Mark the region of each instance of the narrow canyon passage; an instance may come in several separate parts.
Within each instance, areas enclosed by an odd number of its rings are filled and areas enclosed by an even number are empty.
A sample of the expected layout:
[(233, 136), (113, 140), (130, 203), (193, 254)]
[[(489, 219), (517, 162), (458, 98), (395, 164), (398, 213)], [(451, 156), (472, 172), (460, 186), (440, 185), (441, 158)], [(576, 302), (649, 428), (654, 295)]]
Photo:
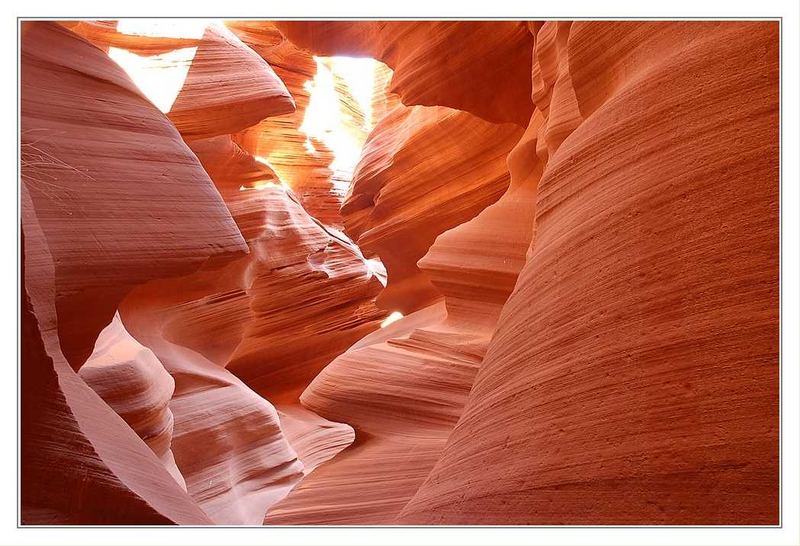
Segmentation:
[(22, 519), (24, 524), (773, 524), (778, 515), (778, 261), (777, 26), (767, 22), (259, 21), (133, 20), (29, 22), (22, 24)]

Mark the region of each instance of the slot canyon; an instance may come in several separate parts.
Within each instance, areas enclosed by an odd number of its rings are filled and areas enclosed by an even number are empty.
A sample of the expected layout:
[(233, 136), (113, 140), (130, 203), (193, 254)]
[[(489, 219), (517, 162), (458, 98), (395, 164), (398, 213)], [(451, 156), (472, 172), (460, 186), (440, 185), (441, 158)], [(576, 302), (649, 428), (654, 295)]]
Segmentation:
[(21, 24), (20, 213), (20, 492), (22, 525), (776, 525), (779, 520), (779, 26), (775, 21), (416, 21), (112, 20), (26, 21)]

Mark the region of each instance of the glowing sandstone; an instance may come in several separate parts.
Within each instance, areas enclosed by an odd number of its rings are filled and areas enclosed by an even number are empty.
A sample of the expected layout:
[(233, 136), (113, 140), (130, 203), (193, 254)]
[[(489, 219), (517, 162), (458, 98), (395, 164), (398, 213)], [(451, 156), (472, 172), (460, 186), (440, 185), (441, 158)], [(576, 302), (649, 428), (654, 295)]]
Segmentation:
[[(359, 67), (363, 77), (364, 68), (374, 64), (371, 115), (367, 115), (367, 107), (354, 97), (347, 81), (342, 78), (335, 60), (316, 58), (284, 37), (273, 23), (262, 21), (227, 21), (227, 26), (268, 62), (285, 83), (296, 104), (296, 110), (290, 114), (274, 116), (234, 136), (235, 141), (245, 150), (268, 161), (282, 181), (289, 185), (305, 209), (313, 216), (327, 225), (341, 229), (342, 221), (339, 211), (361, 148), (370, 130), (397, 100), (385, 95), (391, 72), (381, 62)], [(333, 97), (327, 96), (329, 90)]]
[(97, 334), (112, 320), (118, 302), (132, 286), (154, 278), (190, 271), (211, 255), (244, 250), (243, 240), (213, 184), (167, 118), (143, 97), (122, 70), (102, 52), (62, 27), (49, 23), (24, 24), (22, 63), (22, 177), (56, 266), (56, 300), (60, 345), (73, 367), (77, 370), (92, 351)]
[[(171, 405), (175, 416), (174, 454), (191, 495), (217, 523), (260, 523), (269, 507), (283, 496), (307, 473), (351, 443), (354, 436), (349, 426), (329, 421), (299, 406), (298, 396), (324, 365), (378, 325), (385, 315), (372, 304), (382, 285), (370, 273), (357, 248), (309, 216), (267, 167), (236, 146), (227, 136), (190, 142), (214, 180), (250, 248), (250, 254), (239, 259), (210, 261), (192, 275), (150, 283), (134, 292), (120, 308), (124, 322), (139, 340), (153, 350), (176, 380), (176, 394)], [(197, 446), (209, 434), (216, 442), (200, 451)], [(225, 412), (208, 414), (208, 407), (225, 407)]]
[(503, 195), (509, 184), (506, 156), (523, 132), (516, 125), (488, 123), (470, 114), (442, 107), (406, 107), (399, 104), (379, 122), (366, 142), (347, 197), (341, 209), (346, 231), (368, 255), (378, 255), (388, 271), (388, 285), (377, 300), (382, 308), (409, 313), (432, 303), (442, 296), (415, 264), (428, 250), (438, 235), (472, 218)]
[(494, 123), (512, 122), (524, 127), (531, 114), (529, 66), (533, 40), (524, 23), (507, 21), (367, 21), (279, 21), (274, 24), (294, 43), (318, 55), (337, 55), (371, 57), (381, 61), (394, 71), (390, 91), (398, 94), (405, 105), (443, 106), (466, 111)]
[[(394, 520), (419, 487), (438, 458), (448, 436), (460, 414), (504, 304), (514, 286), (517, 274), (522, 267), (532, 233), (534, 191), (540, 169), (524, 170), (499, 201), (483, 210), (476, 218), (440, 235), (419, 265), (436, 290), (444, 296), (444, 301), (408, 315), (361, 340), (322, 371), (301, 397), (302, 404), (327, 418), (351, 424), (356, 430), (356, 442), (303, 481), (289, 496), (270, 510), (264, 522), (279, 524), (374, 524)], [(481, 171), (477, 168), (471, 176), (480, 177)]]
[(222, 25), (209, 25), (194, 56), (183, 86), (169, 112), (169, 117), (184, 137), (192, 139), (232, 133), (247, 128), (270, 116), (292, 113), (295, 108), (294, 101), (281, 80), (266, 62)]
[[(776, 524), (778, 520), (778, 237), (778, 86), (777, 23), (558, 23), (547, 22), (538, 32), (533, 77), (553, 86), (547, 131), (549, 159), (538, 189), (536, 233), (528, 260), (503, 314), (461, 418), (435, 468), (398, 519), (402, 523), (663, 524)], [(557, 128), (571, 118), (574, 129), (567, 135)]]

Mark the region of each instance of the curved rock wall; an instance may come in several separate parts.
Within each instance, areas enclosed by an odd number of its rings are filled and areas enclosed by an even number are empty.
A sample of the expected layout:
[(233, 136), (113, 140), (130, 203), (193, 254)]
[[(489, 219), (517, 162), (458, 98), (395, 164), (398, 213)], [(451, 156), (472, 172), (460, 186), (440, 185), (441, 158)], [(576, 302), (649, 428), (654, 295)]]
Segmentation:
[[(260, 524), (267, 509), (286, 494), (306, 474), (354, 441), (349, 425), (329, 421), (300, 406), (299, 394), (327, 363), (373, 329), (385, 315), (372, 303), (382, 286), (371, 273), (356, 246), (306, 213), (291, 190), (282, 184), (271, 169), (234, 144), (230, 136), (188, 141), (213, 179), (251, 252), (240, 259), (209, 261), (192, 275), (150, 283), (131, 294), (120, 307), (123, 319), (136, 338), (152, 349), (176, 380), (176, 393), (170, 405), (176, 420), (173, 449), (178, 467), (186, 479), (189, 493), (216, 523)], [(220, 413), (208, 414), (208, 407), (225, 408)], [(210, 435), (216, 443), (199, 449)]]
[(538, 31), (534, 85), (554, 79), (546, 136), (549, 159), (538, 189), (535, 239), (514, 293), (509, 300), (462, 415), (438, 463), (399, 519), (407, 523), (628, 524), (773, 524), (777, 522), (778, 346), (778, 166), (777, 23), (575, 23), (547, 24)]
[(114, 62), (85, 40), (54, 23), (36, 22), (22, 26), (22, 229), (25, 239), (22, 251), (23, 307), (22, 404), (22, 522), (31, 523), (173, 523), (202, 524), (211, 521), (170, 475), (153, 452), (116, 413), (74, 373), (92, 352), (97, 335), (111, 320), (119, 302), (133, 286), (155, 277), (187, 272), (212, 255), (229, 254), (247, 248), (212, 183), (167, 118), (153, 107)]
[(387, 270), (388, 282), (378, 301), (379, 305), (388, 311), (412, 312), (436, 301), (441, 295), (417, 266), (417, 261), (424, 256), (438, 235), (465, 222), (499, 198), (509, 186), (506, 156), (523, 132), (515, 124), (490, 124), (473, 115), (448, 108), (398, 105), (379, 122), (366, 142), (347, 197), (341, 208), (345, 229), (366, 255), (379, 256)]
[(208, 137), (232, 133), (249, 127), (268, 117), (290, 113), (295, 110), (294, 100), (282, 81), (275, 73), (269, 64), (243, 43), (224, 26), (212, 24), (208, 26), (198, 46), (182, 88), (170, 110), (168, 116), (183, 136), (189, 139)]
[(159, 458), (178, 484), (186, 490), (186, 484), (175, 463), (171, 449), (174, 421), (173, 415), (168, 406), (174, 392), (175, 382), (152, 352), (129, 335), (117, 313), (111, 323), (99, 336), (93, 353), (79, 371), (81, 378), (137, 433)]
[[(310, 52), (300, 48), (282, 35), (275, 24), (262, 21), (227, 21), (226, 25), (273, 67), (290, 92), (296, 104), (296, 110), (289, 114), (271, 117), (233, 136), (236, 143), (253, 155), (264, 158), (274, 169), (280, 179), (289, 185), (307, 212), (325, 224), (341, 229), (342, 221), (339, 211), (343, 196), (336, 187), (335, 174), (330, 168), (335, 158), (334, 152), (317, 138), (308, 135), (303, 127), (313, 91), (313, 80), (317, 71), (317, 62)], [(360, 107), (350, 93), (346, 82), (336, 81), (337, 106), (342, 110), (341, 120), (357, 142), (363, 142), (367, 135), (363, 132), (385, 113), (386, 78), (387, 68), (378, 66), (373, 100), (377, 103), (370, 120), (365, 120)]]
[(98, 334), (112, 319), (118, 302), (130, 287), (152, 278), (190, 271), (210, 255), (244, 250), (244, 243), (213, 184), (168, 119), (151, 105), (120, 68), (102, 52), (65, 29), (49, 22), (23, 25), (21, 150), (22, 178), (56, 266), (56, 302), (60, 345), (69, 362), (77, 369), (89, 355)]

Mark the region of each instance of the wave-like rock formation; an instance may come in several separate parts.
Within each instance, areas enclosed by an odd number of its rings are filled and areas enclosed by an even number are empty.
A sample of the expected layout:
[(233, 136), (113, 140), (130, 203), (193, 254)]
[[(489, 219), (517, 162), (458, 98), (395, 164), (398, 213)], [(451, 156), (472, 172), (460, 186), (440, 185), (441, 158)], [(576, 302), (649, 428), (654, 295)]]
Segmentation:
[(127, 50), (141, 56), (151, 56), (164, 54), (176, 49), (195, 48), (200, 44), (200, 38), (193, 38), (162, 36), (146, 36), (126, 33), (119, 31), (117, 21), (79, 21), (72, 20), (59, 22), (60, 24), (86, 39), (107, 53), (111, 47)]
[(233, 133), (251, 126), (268, 117), (290, 113), (295, 110), (295, 104), (283, 82), (263, 59), (222, 25), (209, 25), (196, 51), (182, 88), (168, 114), (170, 119), (186, 138), (201, 138)]
[(186, 490), (186, 484), (175, 463), (171, 448), (174, 420), (168, 405), (173, 397), (175, 382), (152, 352), (137, 341), (126, 331), (117, 313), (110, 325), (103, 330), (97, 340), (95, 350), (79, 371), (81, 378), (137, 433), (159, 458), (178, 484)]
[[(296, 104), (295, 111), (284, 115), (272, 116), (256, 125), (236, 134), (235, 141), (248, 152), (269, 162), (281, 180), (289, 185), (308, 213), (327, 225), (342, 228), (342, 220), (339, 212), (344, 195), (336, 186), (335, 174), (331, 167), (336, 155), (323, 141), (308, 134), (305, 124), (318, 62), (310, 52), (297, 46), (282, 35), (275, 24), (258, 21), (227, 21), (227, 26), (244, 42), (268, 62), (285, 84)], [(337, 77), (335, 88), (337, 105), (345, 115), (340, 116), (352, 139), (363, 144), (369, 127), (385, 113), (389, 69), (380, 64), (375, 67), (376, 76), (373, 97), (373, 112), (370, 120), (364, 119), (364, 113), (349, 91), (348, 84)], [(389, 104), (395, 103), (389, 98)]]
[[(472, 220), (440, 236), (419, 265), (444, 297), (444, 301), (418, 311), (363, 339), (322, 371), (300, 398), (304, 405), (325, 417), (351, 424), (356, 430), (356, 443), (300, 484), (288, 497), (269, 512), (266, 523), (335, 524), (374, 524), (393, 521), (418, 488), (438, 458), (450, 432), (457, 421), (493, 333), (501, 309), (513, 288), (517, 274), (523, 266), (532, 231), (535, 177), (525, 176), (513, 183), (501, 199)], [(364, 482), (374, 485), (365, 494)]]
[(208, 517), (193, 503), (137, 434), (74, 373), (90, 355), (100, 330), (110, 323), (122, 298), (138, 283), (191, 270), (210, 256), (247, 249), (210, 179), (167, 118), (146, 100), (122, 70), (101, 51), (63, 27), (44, 22), (23, 24), (22, 77), (22, 200), (24, 325), (25, 337), (22, 367), (22, 520), (26, 523), (208, 523)]
[[(140, 287), (126, 299), (121, 308), (124, 323), (131, 334), (152, 350), (175, 380), (175, 391), (170, 406), (175, 419), (172, 447), (176, 463), (186, 482), (187, 491), (214, 523), (247, 524), (257, 523), (271, 504), (283, 497), (302, 476), (303, 467), (282, 432), (278, 415), (274, 407), (232, 374), (191, 347), (170, 329), (173, 315), (169, 306), (171, 298), (190, 292), (192, 287), (175, 281), (163, 280)], [(239, 307), (246, 309), (246, 304), (242, 301)]]
[[(107, 21), (30, 22), (22, 24), (21, 518), (23, 524), (777, 524), (778, 520), (778, 219), (779, 28), (775, 22), (259, 21), (202, 22), (191, 36), (164, 25), (149, 31)], [(335, 125), (314, 126), (325, 90)], [(341, 141), (361, 152), (345, 159)], [(371, 66), (336, 56), (371, 57)]]
[[(778, 512), (778, 282), (778, 94), (777, 24), (771, 23), (548, 23), (538, 31), (533, 93), (551, 93), (546, 137), (550, 157), (538, 188), (536, 236), (515, 291), (508, 302), (461, 417), (440, 460), (399, 520), (406, 523), (691, 524), (775, 524)], [(539, 86), (553, 81), (551, 92)]]
[(23, 180), (56, 264), (56, 299), (60, 343), (66, 357), (77, 368), (90, 354), (97, 335), (112, 319), (117, 303), (130, 287), (147, 279), (184, 272), (210, 255), (244, 249), (242, 238), (209, 178), (168, 120), (153, 108), (121, 70), (101, 52), (69, 32), (51, 24), (26, 25), (23, 53), (22, 148)]
[(399, 104), (379, 122), (366, 142), (347, 197), (341, 209), (346, 231), (366, 254), (379, 256), (387, 270), (388, 282), (379, 299), (379, 305), (389, 311), (412, 312), (432, 303), (441, 295), (417, 266), (438, 235), (465, 222), (499, 198), (506, 190), (509, 182), (506, 157), (523, 132), (514, 124), (493, 124), (467, 113), (443, 107), (406, 107)]
[[(354, 434), (349, 426), (325, 419), (299, 406), (299, 394), (327, 363), (377, 326), (386, 315), (372, 303), (381, 287), (355, 245), (309, 215), (269, 169), (224, 137), (189, 142), (218, 187), (251, 252), (240, 259), (209, 262), (190, 276), (149, 283), (127, 298), (121, 309), (123, 318), (138, 338), (152, 349), (176, 379), (176, 393), (171, 404), (176, 418), (174, 448), (177, 464), (186, 479), (189, 492), (215, 522), (261, 523), (267, 509), (293, 487), (302, 476), (352, 443)], [(210, 434), (217, 439), (217, 448), (199, 447)], [(209, 407), (224, 407), (226, 411), (207, 416)]]

